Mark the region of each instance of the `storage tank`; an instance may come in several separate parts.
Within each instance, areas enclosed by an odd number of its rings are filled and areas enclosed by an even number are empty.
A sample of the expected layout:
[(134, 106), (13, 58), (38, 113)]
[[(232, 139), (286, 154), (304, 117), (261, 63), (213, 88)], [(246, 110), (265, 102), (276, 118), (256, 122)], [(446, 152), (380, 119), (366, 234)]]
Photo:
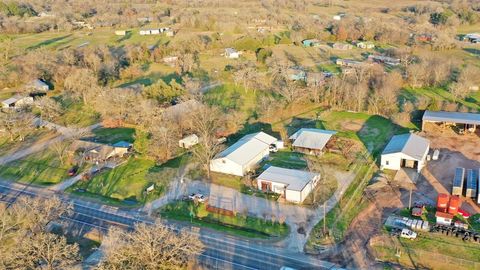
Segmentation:
[(450, 198), (449, 207), (449, 211), (448, 209), (449, 214), (456, 215), (458, 212), (459, 206), (460, 208), (461, 201), (459, 196), (453, 196)]
[(444, 193), (440, 193), (439, 195), (438, 193), (437, 204), (437, 211), (443, 212), (447, 212), (448, 205), (449, 199), (449, 195)]

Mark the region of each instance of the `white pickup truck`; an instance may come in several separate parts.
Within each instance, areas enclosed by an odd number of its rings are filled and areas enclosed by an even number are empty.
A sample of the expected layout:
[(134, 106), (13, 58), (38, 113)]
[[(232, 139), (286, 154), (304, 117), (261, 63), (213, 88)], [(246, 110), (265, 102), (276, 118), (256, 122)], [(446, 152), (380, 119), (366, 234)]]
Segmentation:
[(416, 239), (417, 235), (417, 233), (412, 231), (408, 229), (402, 229), (401, 234), (400, 232), (400, 237), (413, 240), (414, 239)]

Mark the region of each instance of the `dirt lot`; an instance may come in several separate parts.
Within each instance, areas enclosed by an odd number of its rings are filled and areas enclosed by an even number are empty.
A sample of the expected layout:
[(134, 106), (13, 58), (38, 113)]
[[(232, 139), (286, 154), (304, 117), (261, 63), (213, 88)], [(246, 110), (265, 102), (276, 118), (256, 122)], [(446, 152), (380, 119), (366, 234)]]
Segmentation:
[[(423, 178), (418, 182), (417, 189), (417, 193), (422, 193), (435, 201), (438, 193), (450, 193), (452, 188), (452, 182), (454, 175), (454, 171), (456, 167), (463, 167), (466, 169), (480, 169), (480, 133), (473, 134), (459, 135), (448, 128), (443, 129), (435, 125), (427, 125), (427, 132), (421, 134), (431, 140), (431, 149), (440, 149), (440, 156), (438, 161), (430, 161), (422, 172)], [(470, 199), (463, 198), (462, 208), (473, 214), (480, 213), (480, 207)]]

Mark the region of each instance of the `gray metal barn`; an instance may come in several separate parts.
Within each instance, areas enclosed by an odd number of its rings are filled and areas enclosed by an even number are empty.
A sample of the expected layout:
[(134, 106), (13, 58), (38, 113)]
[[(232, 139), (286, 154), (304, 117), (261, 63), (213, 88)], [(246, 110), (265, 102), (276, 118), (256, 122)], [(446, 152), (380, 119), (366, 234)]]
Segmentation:
[(464, 131), (475, 132), (478, 125), (480, 127), (480, 114), (472, 113), (453, 112), (439, 111), (430, 111), (426, 110), (424, 114), (422, 120), (422, 131), (425, 127), (425, 123), (429, 122), (432, 123), (440, 123), (444, 125), (444, 126), (449, 125), (464, 125)]

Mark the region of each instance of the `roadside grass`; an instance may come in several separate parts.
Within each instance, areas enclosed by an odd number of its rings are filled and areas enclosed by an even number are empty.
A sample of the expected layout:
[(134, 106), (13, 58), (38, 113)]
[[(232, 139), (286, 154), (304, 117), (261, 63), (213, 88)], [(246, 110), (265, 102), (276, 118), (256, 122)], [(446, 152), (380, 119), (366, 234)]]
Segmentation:
[(120, 127), (122, 128), (98, 128), (93, 130), (94, 138), (96, 142), (109, 144), (113, 144), (120, 141), (126, 141), (132, 143), (134, 142), (134, 138), (135, 130), (134, 128)]
[[(435, 103), (435, 101), (441, 102), (445, 101), (450, 102), (455, 102), (460, 105), (462, 105), (474, 111), (480, 111), (480, 92), (478, 91), (472, 94), (464, 99), (457, 99), (456, 101), (452, 94), (444, 87), (425, 87), (423, 88), (407, 88), (403, 89), (401, 96), (406, 100), (415, 103), (419, 97), (427, 97), (431, 102)], [(435, 110), (439, 110), (442, 108), (433, 108), (429, 108)]]
[[(415, 267), (419, 265), (432, 269), (451, 269), (451, 265), (455, 265), (455, 269), (476, 269), (475, 264), (478, 266), (480, 262), (480, 249), (478, 249), (478, 243), (468, 241), (464, 241), (460, 238), (449, 235), (448, 236), (438, 233), (431, 233), (427, 232), (418, 234), (417, 239), (413, 240), (398, 238), (391, 239), (391, 236), (382, 236), (390, 241), (380, 241), (371, 245), (375, 253), (376, 257), (382, 260), (387, 261), (395, 262), (408, 267)], [(402, 256), (396, 256), (399, 252)]]
[(74, 164), (72, 160), (66, 158), (63, 164), (61, 164), (60, 160), (56, 154), (51, 150), (48, 149), (41, 152), (26, 157), (26, 158), (14, 161), (5, 165), (0, 165), (0, 176), (12, 180), (24, 183), (32, 183), (42, 185), (51, 185), (56, 184), (69, 177), (68, 175), (68, 171)]
[(285, 223), (281, 224), (277, 221), (273, 222), (254, 217), (238, 214), (234, 216), (228, 216), (216, 213), (208, 212), (206, 209), (206, 204), (200, 204), (196, 206), (192, 201), (178, 201), (165, 206), (157, 213), (163, 218), (181, 221), (208, 228), (225, 232), (231, 234), (245, 237), (266, 239), (273, 237), (284, 237), (288, 235), (289, 231), (289, 227)]
[[(67, 190), (79, 196), (86, 196), (97, 199), (113, 205), (129, 206), (140, 205), (157, 198), (165, 193), (171, 180), (178, 174), (178, 168), (187, 162), (188, 157), (184, 155), (157, 166), (154, 161), (148, 159), (131, 157), (124, 163), (113, 169), (104, 171), (94, 176), (91, 180), (79, 181)], [(154, 184), (154, 190), (148, 194), (145, 192), (146, 188)]]

